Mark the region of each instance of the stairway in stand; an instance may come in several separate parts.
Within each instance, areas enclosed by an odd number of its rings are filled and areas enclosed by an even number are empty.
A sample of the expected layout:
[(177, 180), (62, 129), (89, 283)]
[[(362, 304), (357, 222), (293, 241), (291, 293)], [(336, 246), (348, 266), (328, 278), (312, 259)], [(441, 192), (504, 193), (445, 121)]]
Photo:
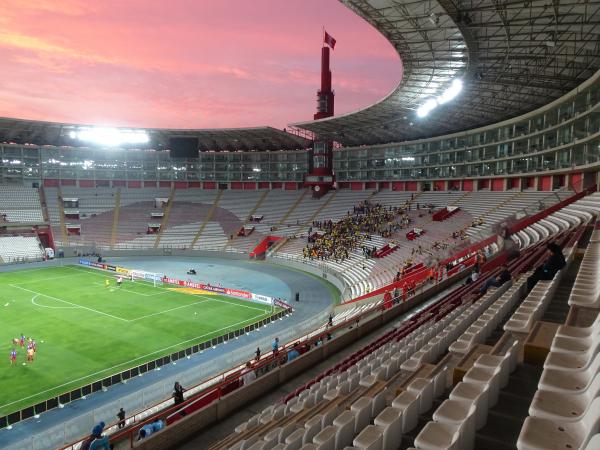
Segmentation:
[(175, 193), (175, 189), (172, 185), (170, 193), (161, 223), (156, 239), (154, 243), (154, 248), (158, 248), (161, 239), (168, 225), (169, 217), (174, 201)]
[(287, 219), (302, 201), (306, 195), (309, 189), (305, 189), (292, 205), (281, 219), (278, 224), (279, 225), (284, 225)]
[(65, 217), (65, 213), (63, 203), (63, 197), (62, 192), (60, 187), (57, 187), (58, 197), (58, 201), (59, 215), (60, 225), (62, 240), (62, 246), (68, 246), (69, 244), (68, 234), (66, 226)]
[(113, 217), (113, 223), (111, 233), (111, 238), (110, 245), (111, 251), (115, 246), (117, 241), (118, 231), (119, 215), (121, 203), (121, 190), (122, 189), (118, 188), (115, 197), (115, 205)]
[(199, 239), (203, 232), (206, 226), (213, 216), (217, 207), (222, 196), (224, 191), (220, 190), (215, 198), (212, 206), (205, 218), (201, 224), (198, 231), (192, 240), (190, 248), (194, 248), (195, 245)]

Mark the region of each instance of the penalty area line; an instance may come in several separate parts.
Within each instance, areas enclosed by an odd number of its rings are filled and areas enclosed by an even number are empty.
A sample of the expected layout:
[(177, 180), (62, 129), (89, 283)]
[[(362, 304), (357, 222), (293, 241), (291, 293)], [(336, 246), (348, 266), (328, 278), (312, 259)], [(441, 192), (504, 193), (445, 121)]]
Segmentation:
[(107, 313), (74, 303), (55, 297), (45, 294), (34, 291), (20, 286), (9, 284), (11, 287), (25, 291), (45, 297), (71, 305), (71, 306), (83, 309), (102, 315), (125, 322), (129, 323), (130, 321), (114, 315)]
[(133, 319), (129, 321), (133, 322), (150, 317), (156, 316), (165, 313), (196, 305), (204, 303), (205, 303), (209, 300), (203, 300), (197, 302), (173, 308), (158, 312), (150, 314)]

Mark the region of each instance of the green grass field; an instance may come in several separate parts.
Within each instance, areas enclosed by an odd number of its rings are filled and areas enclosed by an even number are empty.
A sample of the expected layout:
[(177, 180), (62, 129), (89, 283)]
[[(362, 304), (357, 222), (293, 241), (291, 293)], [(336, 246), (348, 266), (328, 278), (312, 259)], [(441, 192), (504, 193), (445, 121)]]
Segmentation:
[[(0, 274), (0, 351), (3, 357), (0, 367), (0, 416), (10, 413), (89, 383), (195, 344), (254, 323), (270, 315), (270, 307), (200, 291), (163, 286), (154, 287), (150, 283), (125, 281), (120, 289), (116, 286), (115, 275), (77, 266), (60, 267), (28, 270)], [(38, 341), (35, 362), (22, 365), (26, 360), (26, 351), (18, 346), (17, 365), (11, 366), (9, 356), (13, 340), (22, 334)], [(110, 287), (105, 286), (105, 279), (110, 279)]]

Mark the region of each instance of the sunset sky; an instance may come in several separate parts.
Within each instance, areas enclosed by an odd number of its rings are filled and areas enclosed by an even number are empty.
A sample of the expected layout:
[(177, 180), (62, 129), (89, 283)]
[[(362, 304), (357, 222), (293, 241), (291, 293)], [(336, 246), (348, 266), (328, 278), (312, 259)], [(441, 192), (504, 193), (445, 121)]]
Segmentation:
[(396, 52), (378, 32), (336, 0), (0, 0), (0, 116), (52, 121), (126, 126), (182, 128), (238, 127), (268, 125), (282, 127), (291, 122), (310, 120), (314, 112), (319, 81), (320, 50), (323, 26), (338, 41), (332, 56), (332, 65), (337, 115), (369, 105), (385, 96), (400, 80), (400, 64)]

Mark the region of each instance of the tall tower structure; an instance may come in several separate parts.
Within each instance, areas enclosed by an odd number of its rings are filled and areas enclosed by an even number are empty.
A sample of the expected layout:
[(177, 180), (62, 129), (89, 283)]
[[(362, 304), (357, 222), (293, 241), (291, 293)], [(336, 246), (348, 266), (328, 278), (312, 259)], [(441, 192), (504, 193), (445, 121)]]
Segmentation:
[(332, 90), (332, 76), (330, 68), (330, 48), (327, 46), (323, 46), (321, 54), (321, 86), (317, 93), (317, 111), (314, 115), (314, 119), (316, 120), (328, 117), (332, 117), (334, 114), (334, 93)]
[[(321, 139), (317, 134), (314, 139), (309, 161), (309, 172), (305, 177), (305, 185), (311, 187), (315, 196), (321, 196), (328, 192), (333, 186), (334, 182), (333, 169), (333, 143), (331, 140)], [(321, 52), (321, 86), (317, 93), (317, 112), (313, 115), (316, 120), (334, 116), (334, 92), (332, 89), (332, 76), (330, 68), (330, 47), (323, 45)], [(329, 43), (327, 40), (327, 33), (325, 42)]]

